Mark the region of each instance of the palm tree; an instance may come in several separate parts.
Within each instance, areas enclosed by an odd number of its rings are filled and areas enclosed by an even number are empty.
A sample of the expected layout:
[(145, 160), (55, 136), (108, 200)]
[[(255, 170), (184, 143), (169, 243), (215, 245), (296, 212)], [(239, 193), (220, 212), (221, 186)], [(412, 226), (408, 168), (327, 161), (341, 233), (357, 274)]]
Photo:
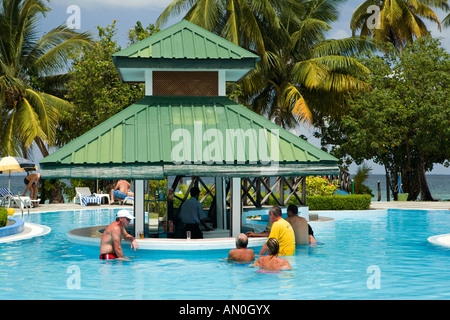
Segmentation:
[(90, 44), (90, 37), (85, 33), (78, 33), (69, 29), (65, 26), (59, 26), (40, 37), (37, 31), (38, 20), (50, 10), (42, 0), (2, 0), (0, 10), (0, 123), (3, 133), (0, 138), (0, 153), (12, 155), (26, 154), (34, 141), (44, 156), (48, 156), (48, 146), (53, 146), (60, 111), (72, 107), (70, 103), (53, 95), (40, 91), (36, 84), (39, 80), (52, 76), (61, 71), (67, 66), (70, 53), (84, 44)]
[(363, 88), (365, 84), (357, 79), (358, 74), (368, 74), (369, 70), (351, 56), (361, 49), (374, 48), (370, 41), (357, 37), (335, 40), (325, 40), (325, 34), (331, 28), (327, 23), (337, 19), (337, 7), (340, 1), (323, 0), (321, 1), (298, 1), (303, 7), (303, 13), (295, 19), (283, 20), (283, 36), (277, 37), (277, 41), (268, 42), (266, 54), (268, 64), (258, 64), (257, 69), (247, 78), (243, 80), (244, 90), (247, 94), (247, 105), (251, 105), (255, 112), (265, 115), (279, 125), (285, 128), (292, 128), (299, 122), (306, 121), (312, 123), (313, 114), (340, 114), (338, 98), (342, 98), (342, 94), (351, 90)]
[[(264, 56), (265, 50), (265, 44), (263, 27), (268, 27), (272, 30), (280, 30), (281, 26), (279, 15), (280, 11), (288, 12), (291, 17), (294, 18), (299, 7), (296, 0), (213, 0), (209, 1), (199, 0), (173, 0), (167, 8), (162, 13), (158, 19), (157, 23), (157, 27), (163, 25), (172, 16), (176, 16), (183, 12), (187, 12), (184, 19), (192, 22), (203, 28), (219, 35), (233, 43)], [(290, 12), (283, 9), (290, 6)]]
[[(423, 20), (421, 19), (426, 19), (437, 24), (440, 30), (442, 25), (430, 6), (448, 11), (449, 8), (447, 0), (365, 0), (353, 13), (350, 24), (353, 34), (360, 29), (360, 35), (365, 36), (370, 36), (378, 40), (392, 43), (400, 53), (409, 41), (410, 44), (414, 39), (427, 35), (429, 32)], [(379, 26), (376, 26), (367, 19), (379, 18)], [(379, 17), (373, 15), (378, 13), (370, 8), (379, 8)]]
[[(325, 34), (330, 28), (328, 23), (336, 20), (338, 16), (338, 7), (344, 0), (225, 0), (173, 0), (158, 19), (157, 26), (166, 22), (169, 17), (187, 12), (184, 18), (229, 40), (247, 49), (255, 51), (263, 58), (258, 65), (256, 71), (242, 81), (248, 105), (256, 112), (264, 115), (273, 120), (278, 125), (289, 128), (293, 127), (297, 121), (306, 120), (312, 123), (312, 113), (304, 95), (317, 96), (322, 102), (326, 99), (322, 92), (328, 92), (328, 96), (362, 86), (353, 75), (359, 72), (365, 73), (369, 70), (348, 56), (357, 50), (359, 45), (369, 46), (366, 42), (356, 38), (330, 41), (325, 41)], [(329, 107), (331, 103), (323, 103)]]

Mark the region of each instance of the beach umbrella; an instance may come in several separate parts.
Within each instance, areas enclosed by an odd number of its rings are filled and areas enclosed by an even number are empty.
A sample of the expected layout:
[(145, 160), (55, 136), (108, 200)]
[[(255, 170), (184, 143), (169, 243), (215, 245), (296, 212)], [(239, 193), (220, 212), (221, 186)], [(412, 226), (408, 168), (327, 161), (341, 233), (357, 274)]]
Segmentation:
[(7, 156), (9, 157), (0, 158), (0, 173), (8, 173), (9, 175), (8, 189), (10, 189), (10, 176), (12, 172), (36, 171), (38, 169), (37, 168), (34, 162), (27, 159), (22, 158), (18, 157), (13, 157)]

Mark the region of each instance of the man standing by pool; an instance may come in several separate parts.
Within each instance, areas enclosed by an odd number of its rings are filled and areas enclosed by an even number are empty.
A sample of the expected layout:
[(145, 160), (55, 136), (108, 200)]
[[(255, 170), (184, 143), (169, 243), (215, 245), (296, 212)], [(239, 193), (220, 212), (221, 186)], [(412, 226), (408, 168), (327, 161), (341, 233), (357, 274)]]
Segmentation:
[[(273, 206), (269, 211), (269, 219), (272, 224), (272, 227), (268, 238), (277, 238), (279, 245), (279, 254), (283, 256), (292, 255), (295, 253), (295, 235), (291, 224), (282, 218), (281, 208), (278, 206)], [(265, 243), (260, 251), (260, 255), (264, 255), (268, 252), (267, 243)]]
[(30, 191), (30, 197), (32, 200), (36, 200), (37, 198), (38, 191), (38, 187), (40, 183), (40, 174), (38, 173), (29, 174), (24, 178), (24, 182), (26, 186), (26, 188), (22, 196), (25, 196), (28, 191)]
[(124, 259), (124, 255), (122, 250), (121, 243), (122, 238), (131, 241), (131, 248), (137, 249), (138, 245), (135, 238), (128, 234), (125, 229), (134, 218), (128, 210), (120, 210), (117, 214), (116, 220), (109, 225), (105, 230), (101, 238), (100, 253), (100, 259), (104, 260), (119, 259)]

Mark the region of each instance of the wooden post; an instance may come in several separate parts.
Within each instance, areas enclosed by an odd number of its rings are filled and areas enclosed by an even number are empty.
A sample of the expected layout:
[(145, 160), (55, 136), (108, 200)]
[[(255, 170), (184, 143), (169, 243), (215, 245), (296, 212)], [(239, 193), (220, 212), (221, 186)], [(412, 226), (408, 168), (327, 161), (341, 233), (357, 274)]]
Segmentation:
[(302, 181), (302, 185), (301, 194), (302, 205), (306, 205), (306, 176), (302, 176), (304, 177), (301, 177)]

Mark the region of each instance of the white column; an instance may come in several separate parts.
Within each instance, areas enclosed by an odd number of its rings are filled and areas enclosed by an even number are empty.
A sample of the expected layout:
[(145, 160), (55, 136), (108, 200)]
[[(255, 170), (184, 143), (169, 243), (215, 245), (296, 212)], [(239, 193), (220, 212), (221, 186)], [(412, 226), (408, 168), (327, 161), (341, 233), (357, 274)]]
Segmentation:
[(241, 231), (242, 208), (241, 191), (241, 178), (231, 178), (231, 215), (230, 213), (231, 221), (231, 237), (236, 237)]
[(134, 222), (135, 228), (135, 238), (139, 238), (139, 235), (141, 232), (144, 233), (145, 223), (145, 216), (144, 193), (144, 180), (135, 180), (134, 185), (134, 208), (135, 218)]
[(224, 70), (219, 70), (218, 73), (218, 86), (219, 86), (218, 90), (219, 96), (226, 96), (226, 71)]
[(145, 70), (145, 94), (146, 96), (150, 96), (153, 95), (153, 87), (152, 74), (152, 70)]

